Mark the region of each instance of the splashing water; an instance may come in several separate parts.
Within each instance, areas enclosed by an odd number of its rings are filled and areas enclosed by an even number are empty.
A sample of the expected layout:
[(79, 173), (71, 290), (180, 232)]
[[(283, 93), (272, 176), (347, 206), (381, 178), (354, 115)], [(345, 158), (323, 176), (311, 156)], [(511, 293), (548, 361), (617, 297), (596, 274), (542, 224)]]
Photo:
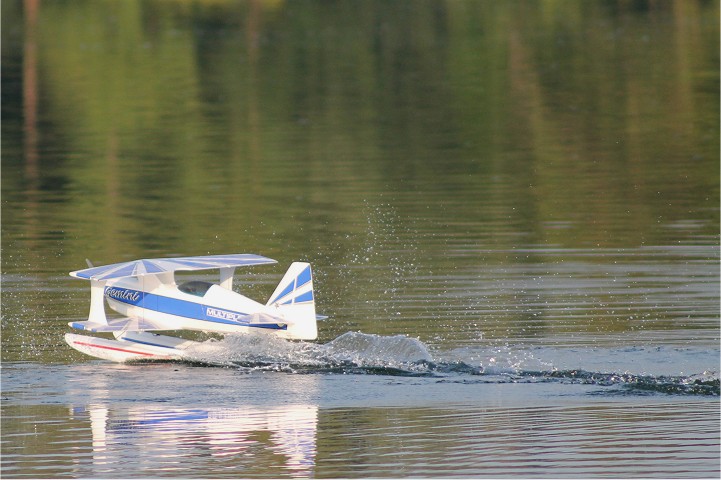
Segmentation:
[(325, 354), (334, 361), (347, 362), (362, 366), (387, 366), (399, 368), (421, 362), (432, 362), (432, 357), (427, 348), (420, 340), (407, 337), (403, 335), (387, 336), (370, 335), (357, 332), (348, 332), (322, 346)]
[(426, 346), (419, 340), (400, 335), (392, 336), (382, 336), (365, 334), (358, 332), (348, 332), (325, 344), (317, 344), (302, 342), (292, 342), (274, 336), (258, 335), (229, 335), (221, 340), (210, 340), (193, 347), (187, 351), (187, 359), (196, 362), (243, 368), (277, 370), (297, 372), (302, 371), (342, 371), (348, 373), (357, 369), (374, 370), (395, 370), (411, 373), (427, 369), (423, 365), (432, 363), (432, 358)]
[(656, 375), (590, 371), (579, 368), (555, 367), (552, 362), (539, 360), (532, 352), (505, 347), (490, 348), (483, 354), (464, 354), (457, 352), (433, 355), (428, 347), (420, 340), (402, 335), (384, 336), (354, 332), (348, 332), (325, 344), (294, 342), (268, 335), (229, 335), (221, 340), (211, 340), (201, 343), (187, 351), (187, 359), (192, 362), (236, 368), (247, 371), (278, 371), (292, 373), (329, 373), (432, 377), (441, 382), (510, 383), (552, 383), (596, 385), (600, 387), (619, 387), (612, 393), (631, 394), (654, 394), (720, 395), (720, 383), (718, 371), (708, 371), (692, 375)]

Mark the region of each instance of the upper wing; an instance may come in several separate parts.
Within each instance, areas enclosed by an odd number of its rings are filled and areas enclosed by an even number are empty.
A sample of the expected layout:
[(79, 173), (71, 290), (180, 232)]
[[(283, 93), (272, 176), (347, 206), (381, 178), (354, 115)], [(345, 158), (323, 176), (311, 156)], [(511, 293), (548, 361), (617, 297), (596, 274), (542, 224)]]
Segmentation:
[(201, 270), (277, 263), (275, 260), (255, 254), (229, 254), (227, 255), (219, 255), (148, 259), (137, 260), (96, 267), (70, 272), (70, 275), (77, 278), (93, 280), (107, 280), (120, 278), (164, 273), (165, 272)]

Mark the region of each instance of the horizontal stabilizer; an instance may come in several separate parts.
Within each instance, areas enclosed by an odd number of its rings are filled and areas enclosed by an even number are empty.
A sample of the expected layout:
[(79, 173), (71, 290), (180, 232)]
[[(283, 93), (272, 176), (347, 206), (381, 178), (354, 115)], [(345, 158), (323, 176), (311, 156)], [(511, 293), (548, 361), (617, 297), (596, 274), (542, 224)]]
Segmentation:
[(130, 318), (110, 319), (107, 324), (88, 321), (73, 322), (69, 322), (69, 326), (76, 329), (94, 332), (146, 331), (155, 330), (166, 330), (168, 329), (146, 320)]
[(248, 322), (251, 325), (285, 325), (292, 322), (268, 314), (262, 313), (255, 313), (243, 317), (243, 320)]

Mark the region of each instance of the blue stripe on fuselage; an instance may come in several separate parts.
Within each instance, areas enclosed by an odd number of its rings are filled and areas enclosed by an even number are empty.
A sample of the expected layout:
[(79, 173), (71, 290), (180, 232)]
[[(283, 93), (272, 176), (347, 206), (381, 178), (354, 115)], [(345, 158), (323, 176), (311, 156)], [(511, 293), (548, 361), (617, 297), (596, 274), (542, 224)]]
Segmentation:
[(252, 327), (276, 329), (286, 329), (285, 325), (281, 326), (272, 324), (253, 324), (245, 319), (249, 314), (205, 305), (193, 302), (130, 289), (115, 287), (107, 287), (105, 291), (108, 298), (119, 302), (157, 312), (171, 315), (216, 323)]

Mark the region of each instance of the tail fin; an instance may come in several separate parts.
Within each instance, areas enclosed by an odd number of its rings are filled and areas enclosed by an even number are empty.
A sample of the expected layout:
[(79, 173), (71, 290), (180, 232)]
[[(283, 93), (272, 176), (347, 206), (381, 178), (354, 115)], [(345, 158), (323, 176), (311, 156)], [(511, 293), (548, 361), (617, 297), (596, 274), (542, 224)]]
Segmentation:
[(305, 340), (315, 340), (317, 336), (317, 331), (315, 307), (311, 267), (309, 263), (299, 262), (293, 262), (268, 301), (267, 306), (271, 309), (274, 316), (282, 318), (287, 321), (288, 328), (287, 333), (289, 338)]

